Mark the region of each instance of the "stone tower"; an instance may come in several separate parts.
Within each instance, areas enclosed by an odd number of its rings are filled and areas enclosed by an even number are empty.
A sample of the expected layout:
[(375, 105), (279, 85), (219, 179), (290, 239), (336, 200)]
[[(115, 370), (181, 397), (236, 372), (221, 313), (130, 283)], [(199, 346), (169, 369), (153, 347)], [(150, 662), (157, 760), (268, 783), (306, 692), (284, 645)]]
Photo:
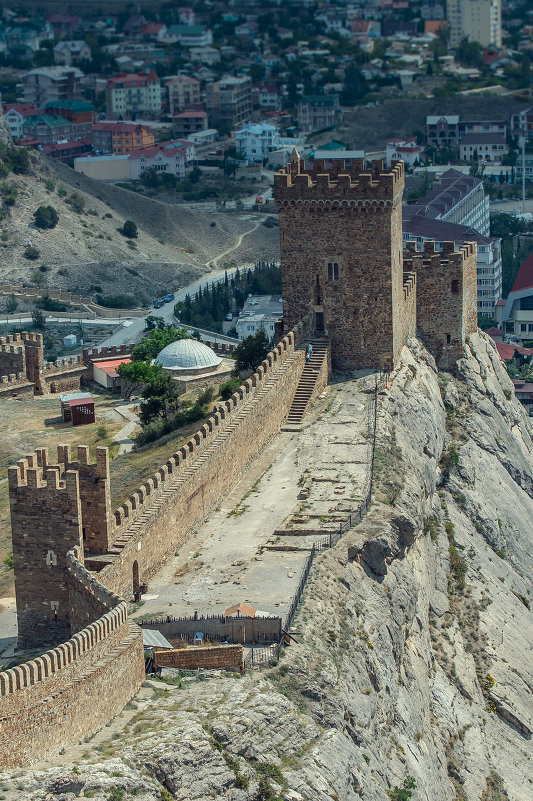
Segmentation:
[(18, 647), (22, 649), (47, 646), (52, 647), (71, 637), (69, 596), (67, 582), (66, 553), (77, 545), (83, 560), (81, 514), (78, 475), (77, 471), (67, 471), (61, 482), (59, 465), (47, 465), (46, 449), (40, 449), (8, 470), (18, 627)]
[(363, 160), (316, 160), (309, 170), (295, 150), (289, 163), (275, 175), (274, 195), (279, 215), (285, 331), (302, 320), (310, 320), (313, 333), (327, 335), (331, 343), (333, 366), (339, 369), (380, 368), (392, 366), (397, 360), (408, 335), (414, 333), (415, 318), (409, 311), (416, 288), (414, 276), (403, 275), (401, 203), (404, 185), (404, 168), (402, 161), (385, 171), (382, 162), (373, 162), (371, 170), (366, 168)]

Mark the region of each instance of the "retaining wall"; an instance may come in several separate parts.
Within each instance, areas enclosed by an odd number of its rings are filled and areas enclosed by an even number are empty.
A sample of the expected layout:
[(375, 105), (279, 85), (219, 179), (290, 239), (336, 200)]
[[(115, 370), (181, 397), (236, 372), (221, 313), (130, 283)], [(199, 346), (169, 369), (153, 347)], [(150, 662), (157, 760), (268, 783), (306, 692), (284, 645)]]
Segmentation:
[(161, 650), (154, 650), (154, 665), (156, 669), (163, 667), (192, 670), (199, 669), (220, 669), (244, 671), (242, 644), (221, 646), (195, 647), (189, 649)]

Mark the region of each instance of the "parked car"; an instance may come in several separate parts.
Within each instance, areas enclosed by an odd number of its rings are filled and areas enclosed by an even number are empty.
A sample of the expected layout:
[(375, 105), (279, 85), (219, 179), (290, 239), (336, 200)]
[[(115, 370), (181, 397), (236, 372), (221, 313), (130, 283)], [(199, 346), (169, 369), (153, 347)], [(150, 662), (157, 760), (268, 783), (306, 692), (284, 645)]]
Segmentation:
[(228, 312), (225, 317), (226, 320), (229, 321), (233, 320), (233, 314), (230, 312)]
[(164, 301), (162, 300), (158, 300), (154, 302), (153, 307), (154, 309), (158, 309), (162, 307), (164, 305)]
[(173, 293), (168, 293), (168, 294), (164, 296), (163, 300), (164, 302), (168, 302), (173, 301), (175, 297)]

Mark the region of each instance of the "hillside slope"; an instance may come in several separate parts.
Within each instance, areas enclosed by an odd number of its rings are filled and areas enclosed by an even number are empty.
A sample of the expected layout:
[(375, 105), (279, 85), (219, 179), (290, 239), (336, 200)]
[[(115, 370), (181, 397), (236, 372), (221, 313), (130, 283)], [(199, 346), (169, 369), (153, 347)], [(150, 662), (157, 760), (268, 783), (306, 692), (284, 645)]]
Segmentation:
[(417, 784), (412, 801), (527, 801), (531, 798), (532, 718), (531, 602), (533, 595), (533, 478), (532, 445), (527, 422), (493, 344), (484, 334), (472, 335), (456, 377), (437, 373), (432, 358), (416, 340), (404, 352), (389, 389), (380, 395), (376, 457), (376, 490), (372, 508), (363, 522), (317, 559), (294, 626), (296, 638), (277, 666), (238, 679), (221, 677), (180, 687), (145, 688), (123, 720), (113, 722), (107, 743), (83, 745), (73, 773), (71, 757), (59, 767), (1, 777), (10, 789), (10, 799), (109, 798), (112, 787), (136, 790), (139, 801), (175, 798), (184, 801), (276, 799), (287, 801), (383, 801), (411, 775)]
[[(217, 259), (233, 261), (239, 264), (279, 257), (278, 232), (263, 226), (261, 216), (201, 212), (181, 206), (170, 206), (88, 178), (55, 161), (31, 152), (31, 172), (27, 175), (10, 175), (3, 181), (5, 193), (15, 188), (15, 206), (4, 208), (4, 218), (0, 224), (0, 283), (41, 283), (52, 288), (88, 294), (97, 286), (105, 293), (130, 292), (149, 299), (165, 291), (187, 284), (208, 270), (208, 265)], [(52, 205), (59, 213), (59, 223), (54, 229), (42, 231), (34, 225), (33, 213), (39, 205)], [(126, 219), (134, 220), (140, 235), (132, 242), (118, 232)], [(38, 249), (40, 257), (30, 262), (24, 255), (28, 244)], [(82, 199), (76, 211), (71, 201), (73, 194)], [(242, 244), (238, 248), (240, 237), (244, 234)]]

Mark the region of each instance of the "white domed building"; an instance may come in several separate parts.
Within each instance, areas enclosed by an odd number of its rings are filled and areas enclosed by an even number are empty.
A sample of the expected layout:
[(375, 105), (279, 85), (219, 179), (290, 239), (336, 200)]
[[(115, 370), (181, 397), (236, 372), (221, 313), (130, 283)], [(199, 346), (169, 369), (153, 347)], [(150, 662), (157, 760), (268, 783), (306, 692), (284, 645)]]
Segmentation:
[(162, 350), (154, 360), (154, 364), (160, 365), (163, 369), (188, 386), (202, 383), (208, 383), (211, 378), (215, 381), (227, 380), (231, 373), (234, 365), (232, 360), (219, 357), (212, 348), (200, 341), (190, 338), (185, 338), (171, 343)]

